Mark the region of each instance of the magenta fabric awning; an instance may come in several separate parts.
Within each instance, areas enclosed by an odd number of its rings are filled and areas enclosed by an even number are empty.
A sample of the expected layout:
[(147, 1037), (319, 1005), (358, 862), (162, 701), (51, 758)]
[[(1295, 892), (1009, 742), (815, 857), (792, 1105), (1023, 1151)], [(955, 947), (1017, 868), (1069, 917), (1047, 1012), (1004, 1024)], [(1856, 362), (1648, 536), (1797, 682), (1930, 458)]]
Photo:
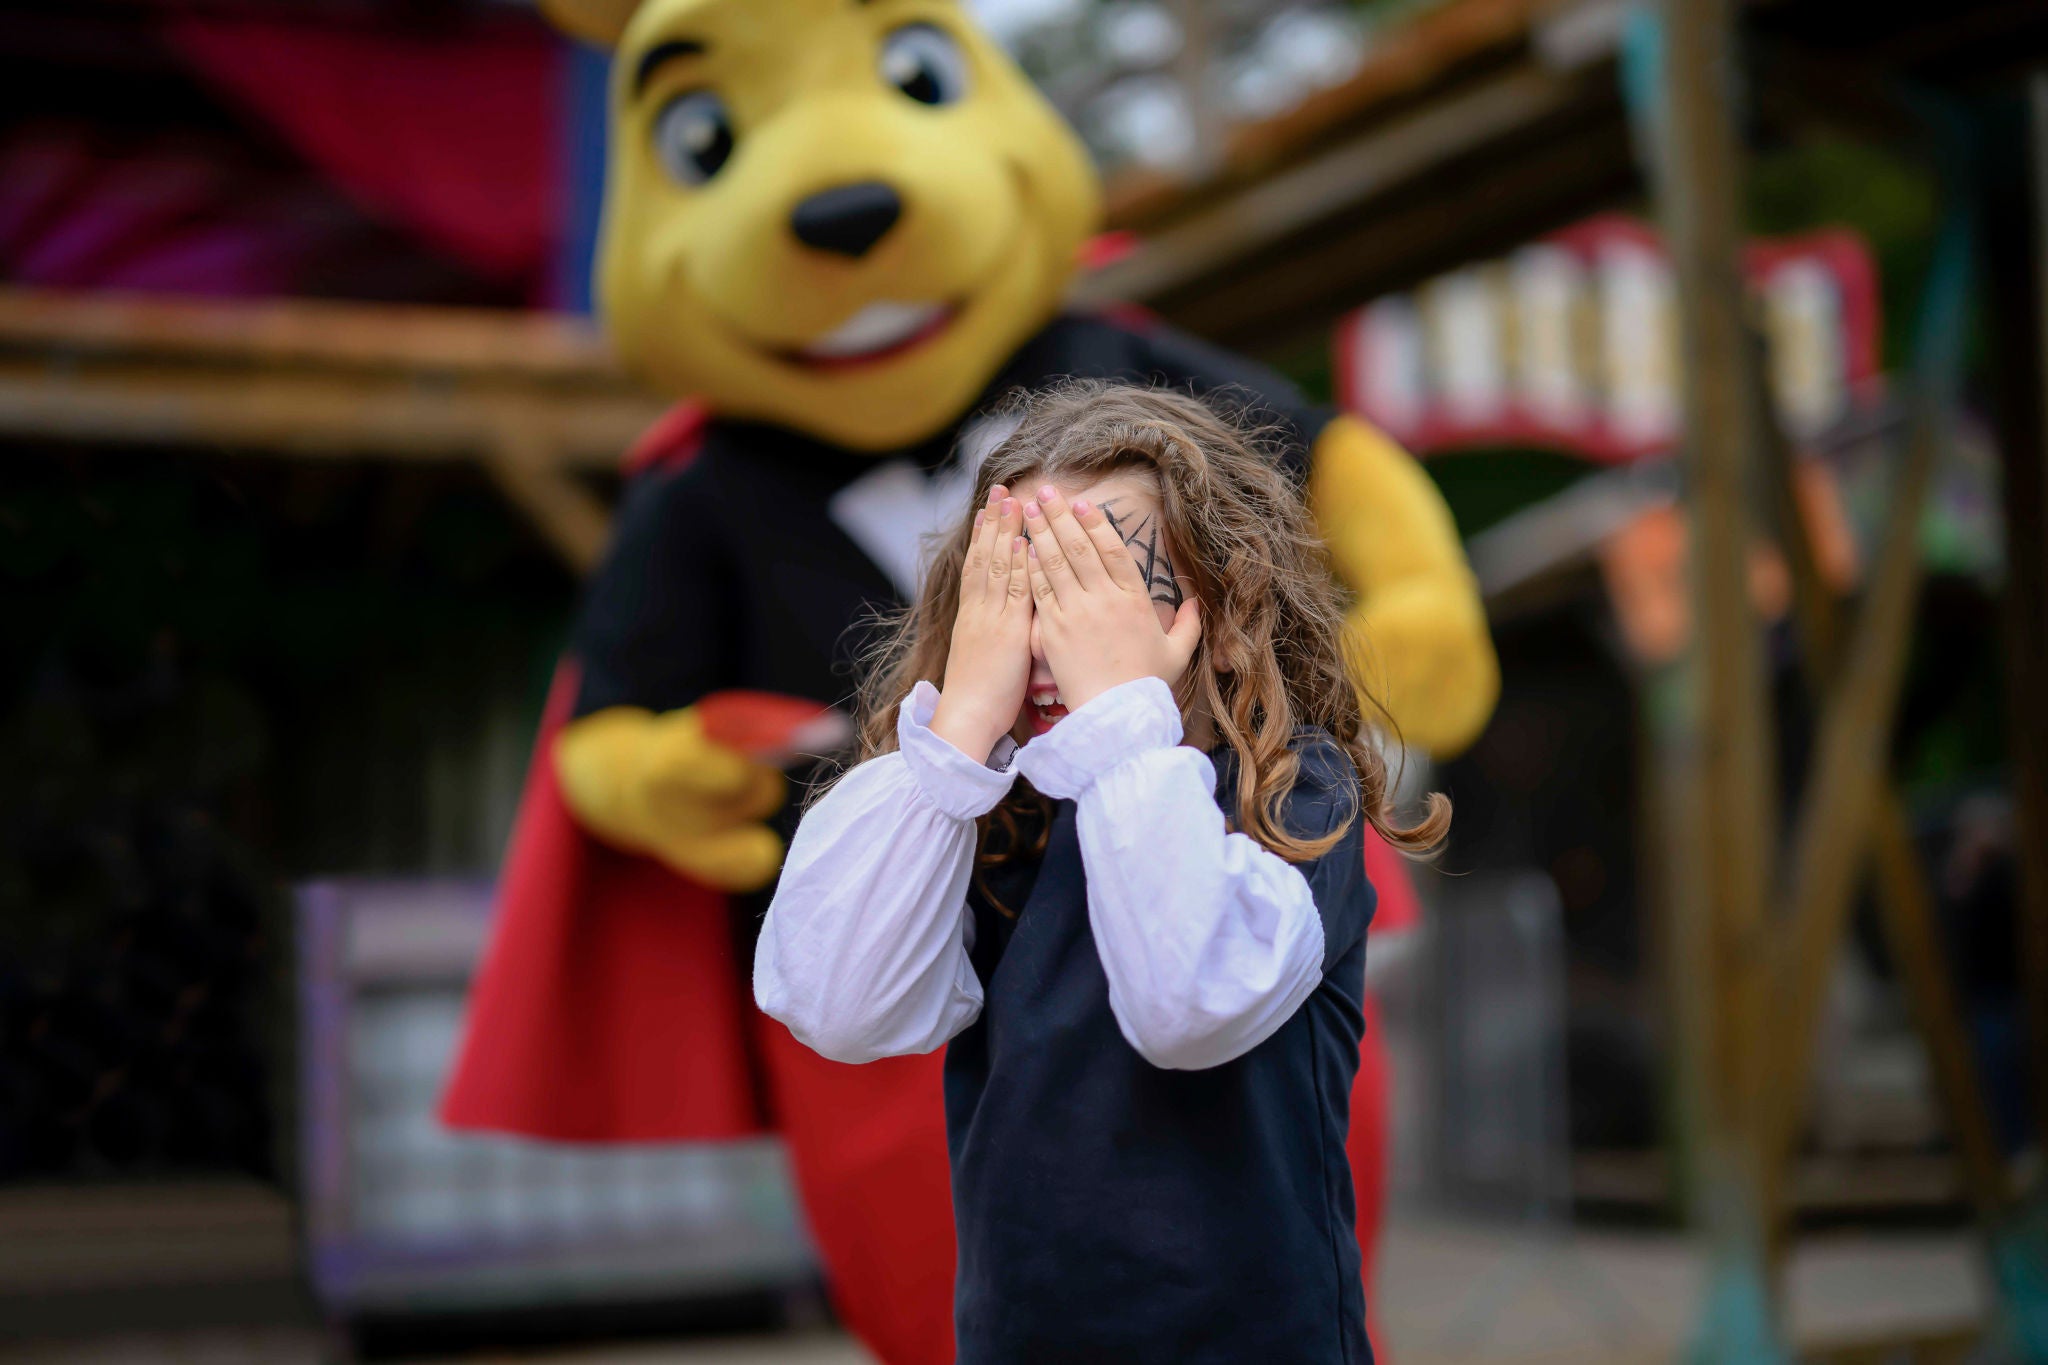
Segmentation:
[(535, 280), (545, 271), (559, 238), (562, 210), (560, 151), (562, 51), (560, 42), (530, 26), (497, 25), (436, 32), (395, 32), (264, 19), (176, 16), (164, 20), (165, 35), (212, 85), (272, 128), (367, 211), (414, 231), (479, 271), (503, 279)]
[(404, 295), (406, 281), (463, 277), (462, 297), (547, 303), (566, 226), (564, 155), (566, 45), (533, 19), (499, 17), (425, 30), (262, 18), (167, 14), (145, 20), (200, 87), (243, 116), (244, 133), (207, 123), (142, 128), (114, 119), (103, 127), (88, 117), (23, 125), (0, 132), (0, 279), (40, 287), (163, 291), (227, 297), (342, 291), (370, 276)]

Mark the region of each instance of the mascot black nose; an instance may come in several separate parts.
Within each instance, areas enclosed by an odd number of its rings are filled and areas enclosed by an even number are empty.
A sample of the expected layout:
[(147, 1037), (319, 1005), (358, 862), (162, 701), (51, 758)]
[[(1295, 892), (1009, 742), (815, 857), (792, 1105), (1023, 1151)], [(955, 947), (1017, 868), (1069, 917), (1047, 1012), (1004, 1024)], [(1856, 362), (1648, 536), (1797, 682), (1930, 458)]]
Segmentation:
[(810, 196), (797, 205), (791, 216), (791, 227), (797, 238), (809, 246), (853, 258), (861, 257), (892, 228), (902, 213), (902, 201), (894, 189), (876, 180), (835, 187)]

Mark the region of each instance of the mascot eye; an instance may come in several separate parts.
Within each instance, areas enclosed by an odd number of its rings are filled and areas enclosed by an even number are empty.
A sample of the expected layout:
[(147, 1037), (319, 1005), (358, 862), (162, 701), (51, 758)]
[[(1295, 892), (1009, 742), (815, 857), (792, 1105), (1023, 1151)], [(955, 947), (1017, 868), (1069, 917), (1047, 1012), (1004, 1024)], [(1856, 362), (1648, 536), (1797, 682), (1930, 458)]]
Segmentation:
[(929, 24), (913, 24), (897, 29), (887, 37), (881, 50), (879, 68), (882, 79), (912, 99), (928, 105), (947, 105), (964, 97), (967, 87), (967, 60), (955, 40), (940, 28)]
[(723, 101), (712, 91), (698, 90), (678, 96), (662, 107), (653, 124), (653, 142), (656, 153), (671, 176), (680, 183), (694, 186), (705, 182), (718, 172), (733, 152), (735, 137), (730, 118)]

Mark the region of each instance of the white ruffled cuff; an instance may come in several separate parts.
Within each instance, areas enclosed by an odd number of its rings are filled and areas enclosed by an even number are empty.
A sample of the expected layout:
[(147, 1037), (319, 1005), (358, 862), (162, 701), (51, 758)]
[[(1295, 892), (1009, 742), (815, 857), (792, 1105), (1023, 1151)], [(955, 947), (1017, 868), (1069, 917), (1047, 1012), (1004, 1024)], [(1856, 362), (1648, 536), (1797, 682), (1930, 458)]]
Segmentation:
[(927, 681), (919, 681), (899, 708), (897, 731), (899, 747), (920, 790), (941, 812), (958, 819), (972, 819), (988, 812), (1001, 801), (1014, 783), (1014, 774), (1006, 770), (1015, 746), (1006, 737), (997, 746), (990, 765), (978, 764), (928, 727), (941, 697), (937, 688)]
[(1078, 798), (1101, 776), (1135, 755), (1178, 745), (1183, 735), (1182, 718), (1170, 687), (1160, 678), (1147, 677), (1113, 687), (1062, 719), (1054, 728), (1019, 749), (1014, 766), (1037, 790), (1056, 799)]

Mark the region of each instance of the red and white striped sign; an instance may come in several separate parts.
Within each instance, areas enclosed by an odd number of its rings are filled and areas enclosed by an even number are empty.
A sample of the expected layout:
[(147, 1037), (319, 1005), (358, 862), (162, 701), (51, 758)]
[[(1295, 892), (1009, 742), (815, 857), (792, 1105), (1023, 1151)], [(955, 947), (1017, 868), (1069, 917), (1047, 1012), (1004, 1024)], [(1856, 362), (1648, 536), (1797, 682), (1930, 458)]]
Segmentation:
[[(1339, 319), (1334, 339), (1337, 399), (1418, 454), (1483, 445), (1547, 445), (1616, 464), (1668, 449), (1678, 435), (1680, 395), (1674, 282), (1670, 263), (1655, 232), (1634, 220), (1606, 215), (1563, 230), (1499, 260), (1459, 269), (1405, 294), (1386, 296)], [(1781, 418), (1796, 437), (1820, 432), (1841, 418), (1878, 374), (1879, 306), (1873, 258), (1862, 238), (1844, 229), (1752, 244), (1746, 262), (1767, 338), (1771, 387)]]

